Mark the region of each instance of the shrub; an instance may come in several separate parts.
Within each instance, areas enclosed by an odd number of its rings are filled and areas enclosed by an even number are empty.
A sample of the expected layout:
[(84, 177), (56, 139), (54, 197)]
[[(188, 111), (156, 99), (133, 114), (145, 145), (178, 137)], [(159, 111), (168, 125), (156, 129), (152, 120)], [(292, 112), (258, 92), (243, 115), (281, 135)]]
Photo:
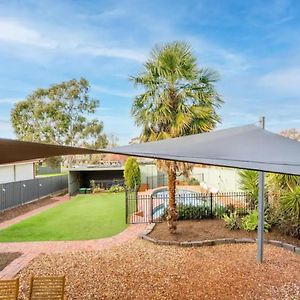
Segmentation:
[(141, 183), (141, 175), (139, 165), (136, 159), (132, 157), (129, 157), (126, 161), (124, 171), (125, 184), (128, 189), (138, 189)]
[(226, 212), (226, 208), (225, 207), (220, 205), (216, 205), (214, 208), (214, 216), (218, 217), (222, 217)]
[(288, 192), (285, 192), (281, 197), (280, 202), (280, 206), (283, 212), (287, 213), (287, 214), (292, 216), (300, 221), (300, 186), (295, 187), (295, 188)]
[(188, 180), (188, 184), (191, 185), (200, 185), (200, 182), (195, 178), (191, 178)]
[(124, 190), (125, 190), (123, 186), (118, 185), (114, 185), (110, 187), (108, 191), (109, 192), (111, 193), (124, 192)]
[(238, 218), (238, 214), (236, 210), (235, 212), (231, 212), (229, 215), (225, 214), (224, 214), (222, 218), (225, 222), (225, 227), (229, 228), (230, 230), (239, 229)]
[(255, 204), (257, 204), (258, 198), (258, 172), (256, 171), (247, 170), (243, 170), (239, 172), (240, 179), (241, 189), (248, 194), (249, 194), (250, 198), (249, 200)]
[[(258, 211), (256, 210), (254, 211), (249, 213), (249, 214), (242, 218), (242, 229), (246, 230), (247, 231), (252, 231), (257, 230), (258, 226)], [(270, 225), (265, 218), (264, 223), (264, 230), (266, 233), (270, 229)]]
[(196, 206), (179, 204), (178, 206), (177, 204), (177, 211), (179, 215), (178, 219), (181, 220), (195, 220), (209, 217), (210, 215), (210, 210), (208, 207), (204, 206)]

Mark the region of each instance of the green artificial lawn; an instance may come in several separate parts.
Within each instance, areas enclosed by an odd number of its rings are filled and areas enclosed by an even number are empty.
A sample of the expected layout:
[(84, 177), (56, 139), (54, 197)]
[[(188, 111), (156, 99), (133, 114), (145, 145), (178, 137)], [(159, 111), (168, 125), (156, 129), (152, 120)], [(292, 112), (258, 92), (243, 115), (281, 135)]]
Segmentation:
[(97, 194), (79, 195), (66, 202), (39, 214), (30, 218), (20, 222), (0, 231), (0, 242), (35, 241), (60, 240), (85, 240), (102, 238), (112, 236), (124, 230), (127, 226), (125, 222), (125, 197), (124, 193), (101, 193)]

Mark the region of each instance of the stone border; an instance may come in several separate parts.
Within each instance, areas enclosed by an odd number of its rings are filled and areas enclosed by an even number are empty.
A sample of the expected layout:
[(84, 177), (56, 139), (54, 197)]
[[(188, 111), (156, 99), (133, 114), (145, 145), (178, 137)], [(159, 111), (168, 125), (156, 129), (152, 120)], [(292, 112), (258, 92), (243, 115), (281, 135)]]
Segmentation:
[[(146, 240), (155, 244), (162, 245), (174, 245), (182, 247), (194, 247), (211, 246), (225, 244), (248, 243), (256, 243), (256, 239), (246, 238), (236, 238), (238, 239), (230, 238), (225, 238), (208, 240), (196, 241), (190, 241), (180, 242), (176, 241), (160, 240), (150, 237), (149, 235), (155, 227), (155, 222), (147, 225), (146, 229), (140, 234), (139, 233), (139, 238)], [(270, 244), (274, 246), (283, 248), (284, 249), (295, 253), (300, 255), (300, 247), (295, 246), (287, 243), (275, 240), (267, 240), (263, 241), (267, 244)]]

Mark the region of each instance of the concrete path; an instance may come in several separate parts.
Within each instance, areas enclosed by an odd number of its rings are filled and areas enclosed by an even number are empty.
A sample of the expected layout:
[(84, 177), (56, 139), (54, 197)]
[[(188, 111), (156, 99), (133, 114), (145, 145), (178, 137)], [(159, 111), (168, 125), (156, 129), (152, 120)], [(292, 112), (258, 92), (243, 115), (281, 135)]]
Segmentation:
[[(33, 259), (42, 253), (60, 253), (80, 251), (88, 251), (105, 249), (128, 242), (137, 238), (138, 234), (142, 232), (146, 228), (146, 224), (138, 224), (134, 225), (131, 225), (122, 232), (112, 237), (95, 240), (77, 241), (53, 241), (31, 242), (22, 242), (0, 243), (0, 253), (9, 252), (19, 252), (23, 254), (0, 272), (0, 279), (12, 278)], [(67, 195), (62, 197), (57, 197), (59, 201), (37, 209), (11, 220), (3, 222), (0, 226), (1, 229), (5, 228), (20, 221), (37, 214), (50, 208), (56, 206), (70, 198)]]

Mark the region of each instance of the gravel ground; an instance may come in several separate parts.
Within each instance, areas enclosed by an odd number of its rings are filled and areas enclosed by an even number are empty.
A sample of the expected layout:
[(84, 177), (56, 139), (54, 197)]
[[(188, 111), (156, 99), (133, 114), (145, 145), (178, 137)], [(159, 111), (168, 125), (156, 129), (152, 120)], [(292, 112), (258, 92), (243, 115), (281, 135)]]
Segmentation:
[(49, 197), (43, 199), (35, 201), (31, 203), (21, 205), (17, 207), (6, 210), (7, 211), (0, 212), (0, 223), (5, 221), (10, 220), (24, 214), (43, 206), (53, 203), (58, 201), (59, 200)]
[(245, 299), (286, 299), (291, 300), (300, 298), (300, 256), (270, 245), (265, 245), (265, 262), (259, 266), (256, 262), (256, 246), (252, 244), (222, 245), (212, 247), (190, 248), (185, 248), (173, 246), (160, 246), (141, 240), (136, 240), (134, 242), (102, 251), (94, 252), (80, 252), (65, 254), (40, 255), (26, 268), (20, 272), (22, 295), (21, 299), (27, 299), (30, 274), (41, 275), (57, 275), (66, 274), (66, 292), (69, 299), (209, 299), (220, 299), (224, 300)]
[[(206, 220), (194, 221), (179, 221), (177, 230), (176, 234), (171, 234), (168, 229), (166, 223), (157, 223), (153, 230), (150, 234), (151, 237), (162, 240), (188, 241), (224, 238), (257, 238), (257, 231), (249, 232), (242, 230), (229, 230), (224, 226), (225, 222), (219, 219), (204, 219)], [(264, 238), (268, 240), (278, 240), (283, 242), (290, 243), (296, 246), (300, 247), (300, 240), (296, 238), (282, 234), (278, 230), (274, 229), (273, 230), (265, 234)]]

